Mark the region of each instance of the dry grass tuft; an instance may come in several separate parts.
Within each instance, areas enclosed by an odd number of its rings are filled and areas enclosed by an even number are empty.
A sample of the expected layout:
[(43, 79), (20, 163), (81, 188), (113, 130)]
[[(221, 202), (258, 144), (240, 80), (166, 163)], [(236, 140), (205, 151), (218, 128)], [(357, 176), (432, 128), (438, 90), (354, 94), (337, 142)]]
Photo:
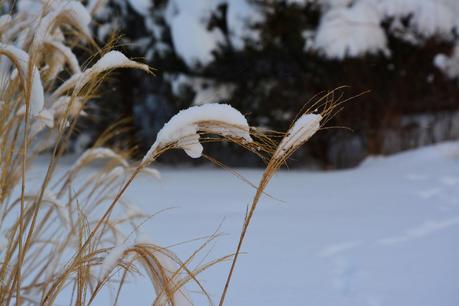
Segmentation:
[[(86, 69), (81, 66), (74, 52), (76, 45), (93, 51), (94, 45), (89, 29), (90, 13), (79, 1), (45, 1), (39, 16), (21, 12), (2, 18), (0, 52), (2, 56), (0, 67), (0, 238), (0, 301), (2, 305), (55, 304), (60, 296), (67, 298), (70, 291), (72, 297), (71, 304), (90, 305), (104, 289), (117, 284), (117, 300), (129, 275), (147, 274), (157, 294), (151, 298), (155, 305), (177, 304), (176, 300), (189, 298), (183, 287), (187, 282), (197, 282), (205, 295), (205, 291), (196, 278), (197, 274), (225, 258), (188, 270), (187, 265), (197, 253), (182, 263), (170, 250), (147, 241), (130, 242), (136, 235), (140, 224), (151, 217), (140, 211), (121, 196), (137, 174), (143, 171), (158, 178), (159, 172), (141, 165), (134, 167), (129, 162), (129, 152), (116, 152), (103, 146), (114, 134), (120, 132), (120, 127), (115, 125), (99, 138), (95, 147), (88, 150), (62, 175), (57, 169), (57, 164), (65, 149), (78, 117), (83, 114), (86, 102), (92, 97), (106, 75), (113, 69), (128, 68), (153, 72), (148, 66), (128, 59), (119, 51), (108, 51)], [(41, 152), (52, 152), (45, 176), (39, 180), (33, 179), (29, 172), (33, 161)], [(100, 163), (95, 173), (85, 171), (96, 159)], [(90, 1), (91, 12), (98, 8), (97, 1)], [(114, 206), (119, 206), (120, 210), (112, 214)], [(122, 279), (117, 279), (118, 271), (122, 271)], [(125, 234), (126, 227), (130, 228), (130, 234)]]
[[(250, 128), (242, 114), (228, 106), (214, 105), (191, 108), (180, 113), (170, 121), (158, 135), (158, 140), (140, 163), (132, 165), (129, 160), (130, 152), (116, 152), (104, 146), (112, 136), (121, 130), (120, 125), (114, 125), (63, 174), (58, 171), (57, 164), (66, 148), (79, 116), (84, 115), (85, 104), (92, 97), (108, 72), (120, 68), (142, 69), (147, 73), (153, 72), (148, 66), (130, 60), (118, 51), (107, 51), (87, 69), (83, 69), (74, 53), (75, 46), (94, 51), (94, 59), (101, 50), (96, 47), (89, 31), (91, 16), (103, 1), (89, 1), (89, 9), (78, 1), (57, 0), (45, 2), (39, 15), (18, 12), (2, 19), (0, 53), (0, 166), (0, 301), (1, 305), (52, 305), (71, 294), (71, 305), (92, 305), (104, 289), (116, 288), (114, 303), (118, 301), (129, 278), (141, 274), (147, 275), (155, 291), (152, 301), (153, 305), (193, 305), (185, 286), (193, 282), (212, 305), (212, 300), (196, 276), (217, 263), (231, 260), (232, 264), (220, 302), (222, 306), (249, 225), (261, 196), (273, 175), (299, 147), (339, 110), (341, 103), (336, 103), (332, 92), (310, 104), (286, 134)], [(181, 260), (168, 248), (135, 238), (141, 224), (151, 217), (140, 211), (122, 196), (141, 171), (158, 178), (160, 173), (149, 167), (159, 156), (173, 149), (182, 149), (193, 158), (202, 156), (202, 143), (230, 141), (251, 151), (265, 161), (266, 169), (258, 186), (250, 183), (257, 191), (247, 213), (235, 253), (197, 266), (190, 270), (190, 263), (218, 236), (217, 232), (208, 237), (196, 251), (185, 260)], [(50, 152), (50, 160), (44, 176), (39, 180), (33, 180), (30, 174), (30, 166), (36, 157), (43, 152)], [(96, 159), (99, 164), (96, 171), (85, 171)], [(322, 108), (319, 114), (310, 114), (318, 107)], [(217, 160), (205, 155), (208, 159), (223, 167)], [(131, 230), (127, 235), (124, 230), (127, 226)]]

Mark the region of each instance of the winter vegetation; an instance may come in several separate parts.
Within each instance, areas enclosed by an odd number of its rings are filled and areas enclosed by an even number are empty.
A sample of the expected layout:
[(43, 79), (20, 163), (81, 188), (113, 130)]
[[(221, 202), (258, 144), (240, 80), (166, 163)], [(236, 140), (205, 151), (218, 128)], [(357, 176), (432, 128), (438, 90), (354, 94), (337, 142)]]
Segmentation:
[[(20, 1), (10, 14), (1, 16), (2, 24), (0, 51), (1, 58), (0, 183), (0, 230), (2, 238), (0, 253), (0, 300), (2, 305), (53, 305), (65, 301), (70, 304), (83, 305), (118, 302), (126, 283), (139, 274), (147, 276), (154, 290), (149, 292), (153, 305), (192, 305), (193, 301), (186, 288), (192, 282), (212, 305), (212, 299), (199, 279), (199, 273), (223, 261), (231, 261), (232, 265), (219, 304), (223, 305), (233, 272), (251, 219), (262, 194), (272, 176), (294, 151), (316, 133), (325, 122), (331, 118), (340, 104), (331, 102), (330, 93), (319, 99), (304, 112), (279, 142), (274, 137), (282, 137), (281, 133), (265, 132), (249, 126), (245, 117), (231, 105), (217, 103), (191, 107), (181, 111), (171, 118), (157, 134), (156, 140), (140, 162), (130, 162), (130, 150), (115, 150), (106, 146), (111, 137), (123, 131), (116, 123), (99, 137), (94, 146), (86, 150), (63, 172), (57, 171), (61, 157), (65, 153), (79, 117), (88, 114), (84, 111), (109, 71), (122, 68), (137, 69), (146, 74), (153, 72), (149, 66), (129, 59), (119, 51), (102, 50), (95, 44), (90, 27), (91, 15), (103, 8), (103, 3), (94, 0), (85, 5), (79, 1), (55, 0), (42, 2)], [(202, 260), (196, 265), (196, 258), (219, 233), (208, 236), (189, 258), (180, 259), (167, 247), (162, 247), (138, 234), (142, 223), (151, 218), (133, 205), (123, 195), (136, 177), (145, 173), (157, 178), (160, 172), (149, 167), (162, 155), (173, 149), (183, 149), (192, 159), (203, 156), (203, 143), (226, 141), (243, 146), (265, 161), (267, 166), (259, 185), (252, 184), (256, 191), (235, 252), (211, 261)], [(29, 174), (32, 164), (41, 153), (48, 153), (50, 157), (42, 176), (38, 180)], [(78, 52), (93, 52), (85, 65), (79, 65)], [(117, 288), (111, 299), (104, 301), (105, 291)], [(98, 171), (87, 171), (88, 167), (97, 162)], [(312, 109), (322, 113), (311, 114)]]
[[(385, 0), (381, 1), (369, 0), (327, 0), (323, 1), (307, 0), (290, 1), (278, 0), (265, 3), (248, 0), (229, 1), (225, 0), (201, 0), (193, 2), (178, 0), (163, 1), (161, 5), (159, 1), (129, 0), (125, 5), (115, 1), (125, 12), (128, 7), (145, 18), (144, 22), (147, 30), (152, 35), (151, 39), (161, 39), (166, 27), (171, 29), (172, 47), (191, 69), (201, 65), (206, 65), (215, 60), (215, 55), (226, 43), (237, 49), (243, 49), (248, 45), (260, 45), (262, 33), (255, 25), (265, 22), (274, 6), (280, 4), (301, 8), (313, 7), (322, 11), (318, 26), (313, 33), (304, 33), (311, 38), (304, 50), (320, 50), (326, 57), (333, 58), (357, 57), (370, 53), (384, 53), (389, 57), (391, 52), (387, 36), (396, 34), (401, 39), (418, 45), (431, 37), (438, 36), (446, 40), (455, 41), (458, 24), (456, 16), (459, 10), (457, 2), (453, 0), (423, 0), (419, 1), (407, 0)], [(209, 23), (223, 5), (225, 7), (224, 14), (229, 40), (225, 40), (225, 31), (218, 27), (209, 28)], [(161, 54), (162, 45), (153, 45), (146, 59), (150, 59)], [(164, 10), (164, 24), (155, 18), (156, 10)], [(104, 38), (106, 31), (99, 31), (99, 38)], [(185, 28), (193, 35), (186, 35)], [(111, 27), (116, 27), (114, 21)]]
[[(361, 162), (368, 154), (390, 153), (459, 137), (458, 87), (459, 65), (459, 4), (453, 0), (103, 0), (0, 0), (0, 277), (0, 305), (115, 305), (145, 303), (158, 306), (219, 305), (305, 305), (359, 305), (453, 306), (457, 300), (457, 269), (451, 269), (457, 250), (458, 145), (452, 142), (385, 158), (368, 158), (358, 169), (331, 173), (281, 172), (282, 166), (347, 167)], [(165, 169), (162, 162), (185, 161), (194, 166), (199, 159), (222, 169)], [(215, 243), (222, 238), (225, 217), (229, 215), (230, 241), (214, 253)], [(170, 222), (161, 220), (177, 202), (190, 204)], [(260, 169), (235, 171), (224, 162), (232, 160), (244, 165), (259, 165)], [(259, 215), (267, 234), (248, 235)], [(284, 199), (302, 205), (277, 210), (263, 204), (284, 204)], [(375, 87), (371, 104), (353, 103)], [(247, 189), (219, 177), (230, 171)], [(203, 280), (202, 274), (217, 271), (211, 279)], [(264, 292), (249, 298), (248, 290)], [(432, 239), (437, 233), (446, 233), (441, 240)], [(352, 252), (358, 263), (347, 261)], [(207, 226), (209, 219), (215, 225), (211, 232)], [(258, 256), (245, 255), (246, 247)], [(412, 87), (408, 80), (416, 69)], [(332, 284), (324, 285), (330, 273)], [(340, 85), (349, 80), (351, 87)]]
[[(292, 109), (300, 109), (304, 103), (319, 93), (345, 85), (349, 85), (346, 95), (351, 96), (371, 89), (371, 92), (350, 105), (332, 120), (331, 126), (352, 126), (354, 134), (339, 130), (328, 130), (314, 139), (308, 149), (300, 150), (299, 154), (307, 165), (318, 164), (323, 167), (337, 168), (354, 166), (368, 155), (393, 153), (458, 137), (454, 127), (458, 116), (458, 85), (456, 77), (458, 32), (457, 15), (459, 10), (456, 0), (319, 0), (278, 0), (268, 1), (246, 0), (199, 0), (191, 2), (178, 0), (142, 1), (107, 0), (107, 6), (96, 14), (97, 26), (93, 27), (98, 40), (102, 42), (110, 41), (115, 33), (124, 33), (117, 43), (133, 58), (141, 57), (160, 71), (154, 78), (148, 79), (136, 71), (128, 72), (118, 80), (119, 90), (113, 94), (108, 89), (104, 91), (110, 101), (119, 106), (116, 111), (106, 115), (108, 121), (127, 116), (135, 118), (132, 138), (137, 140), (141, 151), (145, 153), (155, 140), (153, 136), (169, 118), (181, 109), (212, 102), (228, 103), (251, 114), (248, 118), (249, 124), (285, 131), (296, 114)], [(255, 160), (240, 150), (235, 149), (222, 156), (223, 160), (233, 165), (260, 166)], [(211, 146), (210, 152), (221, 153), (219, 147)], [(129, 80), (137, 80), (128, 86), (122, 85)], [(355, 120), (355, 113), (363, 114), (359, 120)], [(96, 138), (97, 132), (83, 137)]]

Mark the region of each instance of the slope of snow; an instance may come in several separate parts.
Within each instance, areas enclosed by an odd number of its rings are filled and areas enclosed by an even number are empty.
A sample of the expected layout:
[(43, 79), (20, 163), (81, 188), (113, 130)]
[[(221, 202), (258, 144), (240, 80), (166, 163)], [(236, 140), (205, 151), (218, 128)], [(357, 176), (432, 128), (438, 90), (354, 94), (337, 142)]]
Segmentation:
[[(446, 143), (385, 158), (371, 158), (357, 169), (345, 171), (315, 172), (283, 170), (272, 181), (266, 192), (281, 201), (266, 197), (262, 199), (243, 248), (245, 254), (240, 258), (227, 299), (227, 305), (294, 305), (344, 306), (459, 306), (459, 174), (459, 143)], [(208, 168), (193, 169), (163, 168), (162, 173), (163, 178), (160, 183), (145, 176), (140, 177), (128, 192), (127, 197), (150, 214), (165, 208), (175, 208), (154, 217), (143, 225), (144, 234), (164, 246), (212, 234), (222, 222), (221, 230), (226, 234), (215, 241), (207, 260), (228, 254), (234, 251), (246, 208), (254, 193), (252, 188), (225, 171)], [(146, 277), (129, 285), (119, 305), (146, 305), (151, 303), (151, 291)], [(212, 296), (217, 302), (230, 264), (221, 264), (203, 273), (200, 278)], [(186, 259), (202, 241), (180, 244), (172, 249), (181, 259)], [(241, 174), (253, 182), (257, 182), (261, 175), (260, 170), (239, 170)], [(196, 305), (207, 305), (203, 296), (191, 293)]]

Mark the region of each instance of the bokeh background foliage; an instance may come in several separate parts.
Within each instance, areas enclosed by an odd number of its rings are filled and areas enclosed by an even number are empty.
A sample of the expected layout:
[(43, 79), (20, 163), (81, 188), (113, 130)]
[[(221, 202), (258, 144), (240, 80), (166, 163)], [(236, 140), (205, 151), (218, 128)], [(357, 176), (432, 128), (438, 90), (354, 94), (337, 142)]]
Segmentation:
[[(305, 103), (320, 93), (347, 85), (335, 94), (347, 98), (370, 91), (350, 101), (329, 125), (353, 129), (340, 128), (323, 131), (295, 156), (291, 164), (303, 166), (314, 165), (327, 168), (353, 167), (369, 154), (387, 154), (459, 137), (459, 87), (456, 79), (459, 57), (455, 47), (458, 41), (459, 5), (455, 0), (353, 0), (263, 0), (108, 0), (106, 8), (98, 11), (93, 28), (100, 44), (112, 43), (131, 57), (142, 60), (157, 69), (155, 76), (147, 77), (142, 72), (134, 71), (113, 75), (100, 91), (100, 100), (89, 109), (90, 116), (80, 122), (82, 133), (74, 136), (75, 148), (89, 144), (109, 125), (122, 118), (131, 118), (130, 138), (120, 137), (123, 146), (138, 145), (139, 156), (154, 141), (155, 134), (169, 118), (179, 110), (194, 104), (213, 102), (229, 103), (246, 114), (251, 124), (283, 131)], [(256, 166), (259, 161), (236, 148), (210, 145), (208, 152), (226, 163), (236, 166)], [(185, 160), (182, 153), (168, 155), (164, 162)], [(8, 0), (4, 5), (4, 10), (8, 9)]]

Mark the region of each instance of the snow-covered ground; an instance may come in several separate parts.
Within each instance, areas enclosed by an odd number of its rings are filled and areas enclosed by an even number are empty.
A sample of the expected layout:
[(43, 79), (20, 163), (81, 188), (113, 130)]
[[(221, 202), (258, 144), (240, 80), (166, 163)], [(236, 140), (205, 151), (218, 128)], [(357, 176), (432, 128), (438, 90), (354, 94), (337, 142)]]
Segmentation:
[[(458, 306), (459, 300), (459, 143), (446, 143), (385, 158), (372, 158), (355, 170), (326, 172), (314, 172), (283, 170), (274, 178), (267, 191), (275, 200), (268, 197), (263, 198), (256, 213), (243, 250), (246, 254), (241, 257), (230, 288), (226, 305), (397, 306)], [(143, 225), (143, 233), (164, 246), (211, 234), (222, 223), (221, 229), (225, 234), (213, 243), (208, 259), (228, 254), (234, 251), (244, 214), (254, 192), (252, 188), (228, 172), (209, 168), (202, 169), (164, 168), (162, 172), (163, 179), (159, 182), (141, 176), (128, 192), (127, 197), (148, 212), (153, 213), (165, 208), (175, 207), (158, 215)], [(201, 279), (215, 300), (219, 298), (229, 266), (224, 262), (202, 274)], [(145, 279), (131, 284), (120, 305), (141, 305), (151, 303), (153, 294)], [(183, 244), (172, 249), (182, 258), (189, 256), (199, 243), (195, 242)], [(258, 170), (239, 170), (240, 174), (256, 183), (262, 173)], [(203, 297), (192, 294), (196, 305), (205, 305)]]

